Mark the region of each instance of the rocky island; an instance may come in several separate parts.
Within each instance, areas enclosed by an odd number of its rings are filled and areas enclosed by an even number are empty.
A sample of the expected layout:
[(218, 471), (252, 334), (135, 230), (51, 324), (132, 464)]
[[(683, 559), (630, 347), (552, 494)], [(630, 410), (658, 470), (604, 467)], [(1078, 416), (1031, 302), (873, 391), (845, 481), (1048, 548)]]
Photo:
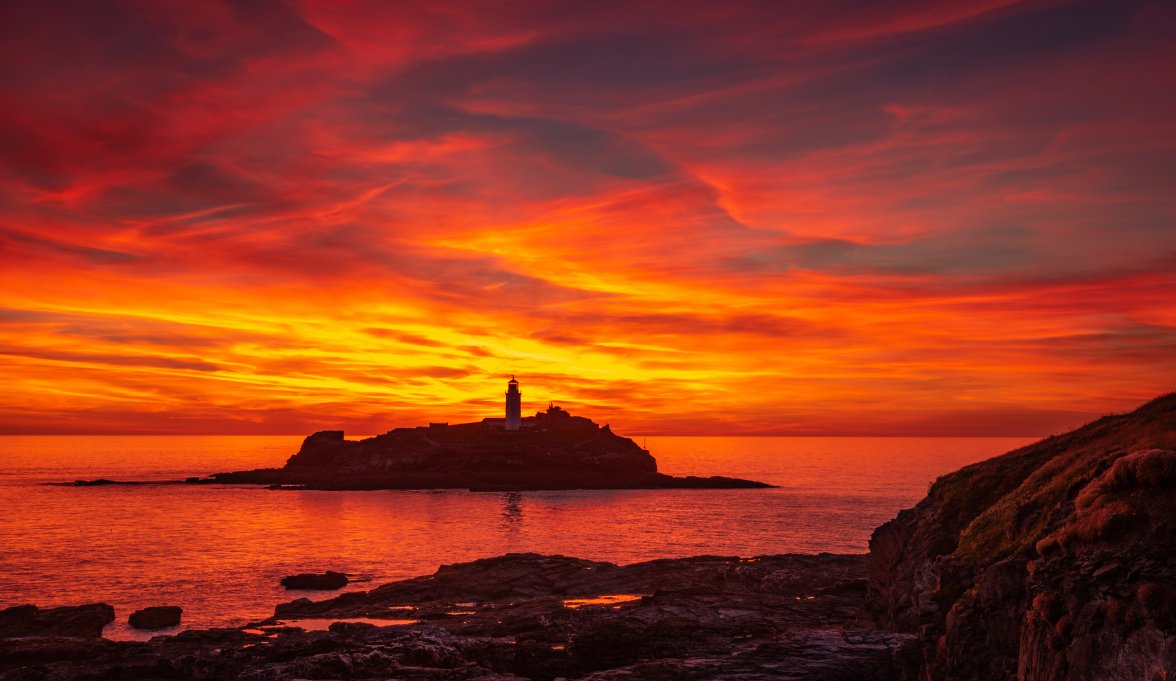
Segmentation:
[(97, 633), (115, 614), (104, 604), (45, 610), (26, 605), (0, 612), (0, 680), (129, 679), (334, 679), (667, 681), (677, 679), (860, 681), (1034, 681), (1163, 680), (1176, 674), (1176, 403), (1173, 393), (1128, 414), (1115, 415), (944, 476), (935, 482), (924, 500), (874, 531), (868, 555), (705, 556), (621, 565), (566, 557), (516, 554), (442, 567), (435, 573), (321, 601), (301, 599), (278, 605), (272, 618), (242, 628), (190, 631), (141, 643), (105, 641)]
[(531, 417), (518, 418), (516, 428), (510, 428), (510, 418), (454, 425), (437, 423), (415, 428), (398, 428), (379, 436), (354, 441), (345, 439), (343, 431), (321, 431), (306, 438), (298, 452), (281, 468), (215, 474), (205, 478), (188, 479), (190, 483), (245, 483), (309, 489), (342, 490), (462, 488), (478, 491), (591, 489), (738, 488), (772, 487), (766, 483), (727, 477), (675, 477), (658, 472), (655, 458), (631, 439), (614, 434), (608, 425), (601, 426), (586, 418), (573, 415), (556, 405)]

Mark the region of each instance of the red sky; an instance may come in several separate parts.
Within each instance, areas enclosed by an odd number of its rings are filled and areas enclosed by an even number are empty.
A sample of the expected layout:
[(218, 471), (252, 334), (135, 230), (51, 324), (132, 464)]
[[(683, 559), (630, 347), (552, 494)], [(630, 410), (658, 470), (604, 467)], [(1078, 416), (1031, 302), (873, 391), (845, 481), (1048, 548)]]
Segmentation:
[(507, 377), (519, 374), (527, 410), (554, 401), (627, 434), (1048, 434), (1176, 388), (1176, 7), (1168, 2), (429, 2), (6, 2), (0, 15), (0, 433), (192, 432), (301, 433), (327, 426), (367, 433), (434, 420), (458, 421), (498, 414)]

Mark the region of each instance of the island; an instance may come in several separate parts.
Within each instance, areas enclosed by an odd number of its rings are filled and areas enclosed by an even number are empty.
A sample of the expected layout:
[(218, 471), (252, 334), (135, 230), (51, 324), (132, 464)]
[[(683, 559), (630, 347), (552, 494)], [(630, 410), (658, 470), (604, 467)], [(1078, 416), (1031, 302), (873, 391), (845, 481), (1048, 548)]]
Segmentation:
[(284, 488), (330, 490), (423, 489), (457, 488), (478, 491), (516, 491), (584, 489), (729, 489), (773, 487), (767, 483), (721, 476), (699, 477), (677, 477), (658, 472), (656, 459), (630, 438), (614, 434), (608, 425), (601, 426), (553, 404), (531, 417), (521, 417), (521, 396), (516, 378), (512, 377), (506, 393), (506, 416), (465, 424), (431, 423), (426, 426), (393, 429), (385, 434), (360, 440), (346, 440), (342, 430), (321, 431), (307, 437), (300, 448), (282, 467), (213, 474), (202, 478), (188, 478), (190, 484), (258, 484)]
[(875, 530), (866, 555), (696, 556), (623, 565), (562, 556), (514, 554), (442, 566), (435, 573), (317, 601), (301, 598), (276, 606), (273, 616), (244, 627), (187, 631), (154, 637), (148, 644), (100, 639), (102, 627), (116, 618), (113, 608), (103, 603), (44, 609), (29, 604), (0, 611), (0, 679), (201, 679), (412, 679), (420, 681), (666, 681), (672, 679), (854, 681), (1094, 681), (1106, 679), (1172, 679), (1176, 667), (1176, 455), (1176, 395), (1171, 393), (1127, 414), (1116, 414), (944, 476), (932, 485), (925, 499)]

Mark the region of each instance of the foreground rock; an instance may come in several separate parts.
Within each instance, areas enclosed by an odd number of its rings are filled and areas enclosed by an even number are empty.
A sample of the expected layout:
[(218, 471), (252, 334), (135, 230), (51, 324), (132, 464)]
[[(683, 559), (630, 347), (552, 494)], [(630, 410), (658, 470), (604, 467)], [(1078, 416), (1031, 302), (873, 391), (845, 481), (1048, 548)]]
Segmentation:
[(340, 572), (327, 571), (323, 573), (306, 573), (288, 576), (281, 579), (281, 585), (290, 590), (336, 590), (348, 585), (348, 576)]
[(865, 556), (703, 557), (655, 561), (624, 566), (557, 556), (514, 554), (441, 568), (434, 575), (388, 584), (368, 592), (347, 593), (320, 603), (301, 599), (278, 607), (275, 617), (243, 630), (191, 631), (142, 643), (92, 642), (88, 647), (66, 646), (51, 638), (0, 642), (0, 679), (69, 679), (81, 677), (132, 679), (368, 679), (489, 680), (573, 678), (643, 680), (734, 678), (750, 681), (779, 679), (907, 681), (914, 678), (915, 637), (862, 628), (857, 619), (865, 588)]
[(483, 491), (560, 489), (739, 488), (772, 487), (764, 483), (727, 477), (675, 477), (657, 472), (656, 459), (630, 439), (614, 434), (607, 425), (602, 427), (586, 418), (576, 417), (556, 406), (523, 420), (524, 429), (508, 432), (492, 420), (476, 423), (396, 429), (379, 436), (357, 441), (345, 440), (343, 431), (323, 431), (307, 437), (298, 453), (291, 457), (283, 468), (214, 474), (208, 478), (189, 478), (188, 483), (238, 483), (340, 490), (459, 488)]
[(883, 627), (919, 634), (925, 679), (1042, 681), (1176, 678), (1176, 420), (1176, 395), (1168, 395), (1125, 415), (1105, 417), (1082, 428), (962, 469), (937, 481), (924, 501), (876, 530), (872, 540), (868, 604)]
[(31, 637), (43, 637), (47, 636), (92, 638), (101, 636), (103, 628), (114, 620), (115, 615), (113, 607), (104, 603), (55, 608), (43, 610), (34, 605), (22, 605), (0, 610), (0, 638)]
[(130, 615), (128, 622), (133, 628), (145, 630), (153, 630), (179, 626), (181, 622), (182, 608), (175, 606), (153, 606), (137, 611)]

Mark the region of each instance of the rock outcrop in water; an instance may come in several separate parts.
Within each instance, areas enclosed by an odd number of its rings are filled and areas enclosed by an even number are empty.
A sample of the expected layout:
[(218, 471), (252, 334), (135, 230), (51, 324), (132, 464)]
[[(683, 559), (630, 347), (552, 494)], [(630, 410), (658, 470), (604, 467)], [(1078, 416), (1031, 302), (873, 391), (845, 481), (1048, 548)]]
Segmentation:
[(1176, 432), (1176, 395), (1167, 395), (1127, 415), (1108, 416), (1079, 429), (965, 468), (937, 480), (924, 501), (877, 529), (871, 541), (868, 605), (884, 627), (919, 634), (924, 679), (1052, 681), (1110, 679), (1163, 679), (1176, 677)]
[(557, 406), (523, 420), (524, 428), (511, 432), (492, 422), (395, 429), (383, 435), (357, 441), (345, 440), (343, 431), (323, 431), (307, 437), (298, 453), (291, 457), (283, 468), (216, 474), (206, 479), (193, 479), (188, 482), (242, 483), (338, 490), (461, 488), (484, 490), (631, 489), (644, 488), (740, 488), (771, 487), (764, 483), (725, 477), (676, 477), (658, 473), (655, 459), (629, 438), (622, 437), (586, 418), (573, 416)]
[(339, 590), (348, 584), (349, 580), (346, 574), (332, 571), (327, 571), (323, 573), (304, 573), (285, 577), (280, 580), (281, 585), (289, 590)]
[(183, 608), (176, 606), (151, 606), (132, 613), (128, 619), (129, 626), (144, 630), (154, 630), (180, 626)]

